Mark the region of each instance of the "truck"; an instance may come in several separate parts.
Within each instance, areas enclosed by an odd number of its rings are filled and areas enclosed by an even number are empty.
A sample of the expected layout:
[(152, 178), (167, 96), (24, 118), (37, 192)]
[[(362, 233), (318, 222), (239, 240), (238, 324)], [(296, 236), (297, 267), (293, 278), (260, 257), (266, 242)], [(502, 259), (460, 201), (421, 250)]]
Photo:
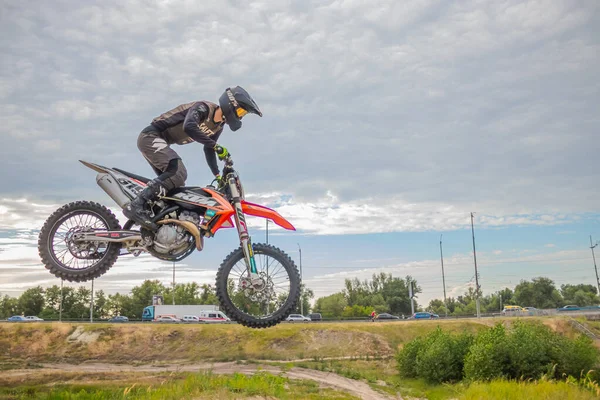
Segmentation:
[(219, 311), (219, 307), (215, 305), (152, 305), (144, 308), (142, 316), (142, 321), (152, 321), (161, 316), (173, 316), (179, 319), (184, 319), (182, 318), (187, 315), (200, 316), (201, 312), (212, 311)]

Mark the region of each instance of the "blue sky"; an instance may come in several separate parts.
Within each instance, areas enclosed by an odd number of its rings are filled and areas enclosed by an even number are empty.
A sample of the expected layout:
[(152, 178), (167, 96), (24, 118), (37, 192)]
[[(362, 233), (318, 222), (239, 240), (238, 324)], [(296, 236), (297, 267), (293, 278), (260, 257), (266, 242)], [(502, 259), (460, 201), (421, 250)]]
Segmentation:
[[(593, 1), (511, 1), (495, 2), (426, 0), (409, 2), (311, 1), (206, 1), (199, 8), (196, 1), (61, 1), (34, 5), (5, 2), (0, 5), (0, 136), (3, 140), (0, 153), (0, 293), (16, 295), (31, 286), (57, 283), (40, 263), (36, 248), (37, 233), (44, 220), (60, 205), (80, 199), (99, 201), (123, 217), (94, 181), (95, 174), (77, 161), (82, 159), (151, 176), (152, 171), (136, 148), (137, 135), (154, 117), (182, 103), (198, 100), (216, 101), (227, 86), (241, 85), (253, 95), (265, 116), (247, 116), (240, 132), (225, 131), (219, 141), (232, 152), (250, 200), (276, 209), (298, 228), (297, 233), (272, 229), (270, 239), (298, 261), (298, 242), (302, 246), (305, 283), (320, 297), (341, 289), (345, 278), (369, 279), (376, 272), (415, 276), (423, 288), (420, 304), (442, 295), (438, 239), (443, 236), (448, 292), (457, 296), (473, 284), (473, 269), (470, 212), (475, 212), (476, 245), (484, 294), (542, 274), (562, 283), (595, 283), (588, 235), (600, 241), (597, 168), (600, 85), (600, 3)], [(95, 285), (110, 293), (127, 291), (147, 278), (171, 282), (171, 266), (144, 256), (137, 259), (124, 258)], [(235, 231), (223, 232), (179, 266), (178, 281), (212, 282), (219, 263), (237, 245)], [(188, 185), (206, 185), (212, 180), (199, 145), (175, 146), (189, 171)], [(254, 241), (264, 241), (264, 221), (253, 220)]]

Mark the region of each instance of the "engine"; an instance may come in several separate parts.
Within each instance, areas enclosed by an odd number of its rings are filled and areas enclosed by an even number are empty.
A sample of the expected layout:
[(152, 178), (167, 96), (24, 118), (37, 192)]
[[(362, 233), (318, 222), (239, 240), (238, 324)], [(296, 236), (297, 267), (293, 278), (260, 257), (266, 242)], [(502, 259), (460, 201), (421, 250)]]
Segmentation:
[[(155, 251), (164, 254), (176, 254), (184, 251), (190, 247), (190, 240), (193, 240), (192, 236), (182, 227), (174, 224), (165, 224), (159, 228), (154, 238), (153, 246)], [(197, 225), (200, 223), (200, 218), (198, 214), (186, 210), (181, 213), (179, 217), (180, 220), (189, 221)]]

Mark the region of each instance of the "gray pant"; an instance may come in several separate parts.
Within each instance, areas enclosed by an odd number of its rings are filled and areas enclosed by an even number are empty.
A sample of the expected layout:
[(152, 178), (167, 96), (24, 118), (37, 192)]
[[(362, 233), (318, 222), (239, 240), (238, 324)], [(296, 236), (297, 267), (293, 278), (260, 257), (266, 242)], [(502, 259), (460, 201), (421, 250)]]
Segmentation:
[[(187, 178), (187, 171), (180, 157), (160, 135), (160, 133), (151, 125), (140, 132), (138, 139), (137, 145), (144, 157), (149, 163), (168, 191), (184, 185)], [(177, 160), (174, 169), (171, 160)]]

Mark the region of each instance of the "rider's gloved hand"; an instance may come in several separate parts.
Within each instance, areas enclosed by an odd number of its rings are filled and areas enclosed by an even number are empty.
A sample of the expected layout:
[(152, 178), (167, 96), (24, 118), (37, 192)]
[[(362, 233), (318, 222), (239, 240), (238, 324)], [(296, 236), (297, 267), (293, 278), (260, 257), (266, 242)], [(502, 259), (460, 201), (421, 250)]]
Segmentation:
[(224, 185), (224, 181), (223, 177), (219, 174), (215, 176), (215, 180), (217, 183), (218, 187), (220, 187)]
[(215, 145), (214, 149), (218, 156), (219, 160), (223, 161), (229, 154), (229, 153), (226, 148), (220, 145)]

